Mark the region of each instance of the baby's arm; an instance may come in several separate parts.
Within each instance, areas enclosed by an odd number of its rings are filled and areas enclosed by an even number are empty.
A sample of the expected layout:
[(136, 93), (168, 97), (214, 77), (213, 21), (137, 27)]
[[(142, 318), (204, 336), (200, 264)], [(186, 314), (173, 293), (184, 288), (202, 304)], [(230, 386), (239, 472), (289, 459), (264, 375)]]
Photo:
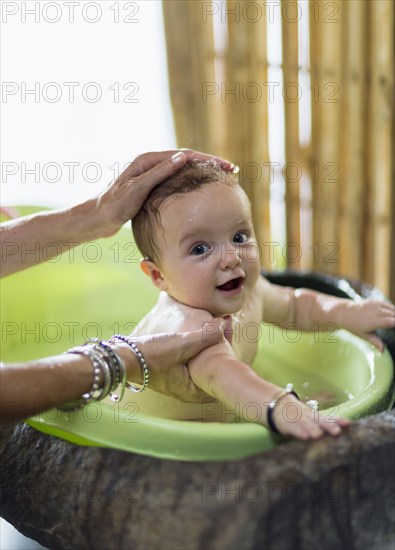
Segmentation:
[(269, 283), (267, 280), (263, 279), (262, 286), (264, 308), (263, 313), (263, 321), (284, 326), (290, 323), (295, 323), (298, 328), (305, 331), (314, 330), (318, 325), (321, 330), (328, 330), (328, 323), (333, 323), (339, 328), (344, 328), (369, 341), (381, 350), (383, 349), (383, 344), (379, 338), (372, 333), (375, 329), (382, 328), (387, 329), (395, 326), (395, 307), (392, 303), (373, 300), (363, 300), (359, 302), (335, 297), (307, 289), (293, 289)]
[[(280, 392), (281, 388), (258, 377), (254, 371), (247, 365), (238, 360), (228, 342), (223, 342), (203, 351), (188, 363), (190, 374), (194, 383), (215, 399), (226, 405), (227, 410), (238, 410), (245, 421), (251, 421), (251, 405), (254, 405), (254, 416), (259, 410), (259, 418), (253, 420), (267, 427), (267, 411), (269, 403)], [(293, 395), (289, 394), (281, 399), (275, 409), (273, 419), (278, 430), (281, 434), (303, 439), (318, 438), (324, 434), (338, 435), (341, 431), (341, 426), (347, 426), (350, 422), (345, 419), (329, 419), (321, 418), (317, 412), (313, 413), (305, 404), (297, 400)]]

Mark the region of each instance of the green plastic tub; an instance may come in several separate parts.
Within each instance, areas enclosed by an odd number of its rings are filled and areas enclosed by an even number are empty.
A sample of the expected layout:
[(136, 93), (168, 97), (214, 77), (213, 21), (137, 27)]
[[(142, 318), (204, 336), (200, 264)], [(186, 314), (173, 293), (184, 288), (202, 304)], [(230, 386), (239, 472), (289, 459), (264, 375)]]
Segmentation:
[[(135, 325), (155, 303), (158, 292), (139, 268), (139, 255), (129, 231), (124, 229), (116, 237), (81, 246), (45, 264), (3, 279), (1, 285), (2, 361), (21, 361), (57, 354), (94, 336), (108, 338), (115, 333), (130, 333)], [(262, 403), (249, 403), (247, 413), (252, 423), (238, 421), (239, 410), (229, 410), (216, 405), (185, 404), (148, 390), (139, 396), (129, 391), (121, 403), (115, 404), (109, 400), (93, 403), (81, 410), (67, 413), (53, 409), (29, 419), (28, 423), (39, 430), (81, 445), (103, 446), (162, 458), (182, 460), (213, 460), (236, 459), (259, 453), (273, 447), (280, 441), (265, 428), (253, 422), (262, 412)], [(330, 333), (297, 333), (263, 325), (260, 349), (253, 367), (262, 376), (281, 386), (291, 382), (302, 397), (321, 391), (329, 391), (336, 396), (333, 404), (323, 411), (329, 422), (335, 414), (354, 419), (388, 409), (393, 404), (393, 365), (389, 352), (379, 353), (368, 343), (345, 331)]]

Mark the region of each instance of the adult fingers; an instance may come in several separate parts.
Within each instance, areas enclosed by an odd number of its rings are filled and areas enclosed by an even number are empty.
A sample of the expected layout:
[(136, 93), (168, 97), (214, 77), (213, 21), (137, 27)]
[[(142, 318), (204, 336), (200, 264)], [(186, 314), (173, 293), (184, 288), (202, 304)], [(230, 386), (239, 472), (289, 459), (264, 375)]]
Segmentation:
[(213, 319), (212, 321), (205, 323), (201, 329), (184, 333), (182, 342), (179, 351), (180, 362), (186, 363), (193, 357), (208, 347), (223, 341), (226, 322), (221, 319)]
[(216, 156), (188, 149), (180, 149), (178, 150), (170, 150), (158, 152), (153, 152), (145, 153), (137, 157), (130, 165), (132, 174), (135, 177), (149, 170), (158, 164), (171, 158), (180, 153), (185, 156), (185, 162), (190, 160), (213, 161), (217, 163), (226, 171), (230, 171), (234, 169), (235, 165), (229, 161)]
[(226, 323), (224, 331), (224, 334), (227, 341), (231, 344), (232, 344), (233, 333), (233, 329), (232, 316), (230, 315), (225, 315), (224, 318)]
[[(186, 161), (186, 156), (182, 153), (177, 153), (171, 157), (158, 163), (152, 168), (140, 175), (136, 176), (136, 172), (129, 166), (121, 176), (123, 189), (122, 204), (128, 204), (128, 210), (124, 214), (126, 220), (134, 217), (142, 206), (144, 202), (151, 190), (178, 170)], [(130, 194), (129, 198), (125, 193)]]
[(186, 155), (188, 160), (212, 161), (220, 165), (221, 168), (225, 171), (232, 171), (235, 167), (234, 163), (231, 162), (220, 157), (215, 156), (207, 154), (202, 152), (196, 151), (189, 149), (180, 149)]
[(130, 199), (124, 196), (122, 200), (129, 205), (129, 210), (127, 214), (127, 219), (133, 218), (141, 207), (151, 190), (176, 172), (189, 160), (193, 158), (201, 160), (206, 160), (211, 159), (219, 162), (224, 169), (231, 170), (234, 165), (228, 161), (225, 161), (219, 158), (189, 150), (171, 151), (156, 153), (148, 153), (140, 157), (128, 166), (118, 180), (121, 185), (120, 189), (126, 186), (127, 192), (131, 194)]
[(146, 170), (139, 176), (139, 180), (150, 189), (157, 185), (162, 181), (166, 179), (174, 173), (187, 162), (187, 156), (182, 152), (176, 152), (171, 156), (167, 156), (166, 158), (155, 164), (150, 168)]

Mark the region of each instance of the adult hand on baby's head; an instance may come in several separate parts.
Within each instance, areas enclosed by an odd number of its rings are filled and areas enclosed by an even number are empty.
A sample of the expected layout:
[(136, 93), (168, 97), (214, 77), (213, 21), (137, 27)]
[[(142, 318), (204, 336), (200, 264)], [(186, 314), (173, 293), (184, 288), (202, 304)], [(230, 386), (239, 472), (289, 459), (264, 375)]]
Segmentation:
[(384, 345), (381, 339), (372, 332), (379, 328), (386, 329), (390, 329), (395, 327), (395, 307), (392, 303), (388, 302), (373, 300), (365, 300), (360, 302), (351, 302), (347, 303), (347, 307), (342, 311), (341, 326), (360, 337), (366, 339), (381, 351), (384, 351)]
[(150, 374), (149, 388), (153, 390), (179, 399), (188, 402), (206, 402), (213, 401), (212, 397), (208, 395), (195, 385), (190, 376), (187, 364), (189, 360), (208, 347), (223, 341), (226, 330), (226, 322), (221, 319), (213, 319), (199, 330), (187, 332), (170, 334), (158, 334), (138, 338), (138, 344), (149, 366)]
[(140, 155), (125, 169), (115, 182), (111, 183), (97, 198), (97, 214), (101, 224), (103, 237), (110, 236), (119, 230), (123, 224), (134, 217), (137, 213), (151, 190), (174, 173), (189, 160), (213, 161), (219, 164), (227, 172), (233, 170), (234, 166), (231, 162), (206, 154), (187, 149), (158, 152), (151, 152)]

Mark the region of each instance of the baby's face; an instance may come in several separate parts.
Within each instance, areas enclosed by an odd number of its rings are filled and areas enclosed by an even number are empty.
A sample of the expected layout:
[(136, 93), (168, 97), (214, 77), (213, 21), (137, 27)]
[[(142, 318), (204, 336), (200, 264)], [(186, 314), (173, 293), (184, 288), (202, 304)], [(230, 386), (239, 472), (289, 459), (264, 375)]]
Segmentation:
[(231, 314), (240, 310), (257, 281), (260, 269), (259, 253), (252, 226), (249, 201), (243, 190), (238, 187), (230, 187), (220, 183), (211, 183), (198, 190), (171, 198), (160, 207), (160, 213), (163, 232), (158, 228), (158, 244), (161, 251), (160, 268), (163, 279), (162, 289), (178, 301), (196, 308), (207, 310), (215, 315)]

